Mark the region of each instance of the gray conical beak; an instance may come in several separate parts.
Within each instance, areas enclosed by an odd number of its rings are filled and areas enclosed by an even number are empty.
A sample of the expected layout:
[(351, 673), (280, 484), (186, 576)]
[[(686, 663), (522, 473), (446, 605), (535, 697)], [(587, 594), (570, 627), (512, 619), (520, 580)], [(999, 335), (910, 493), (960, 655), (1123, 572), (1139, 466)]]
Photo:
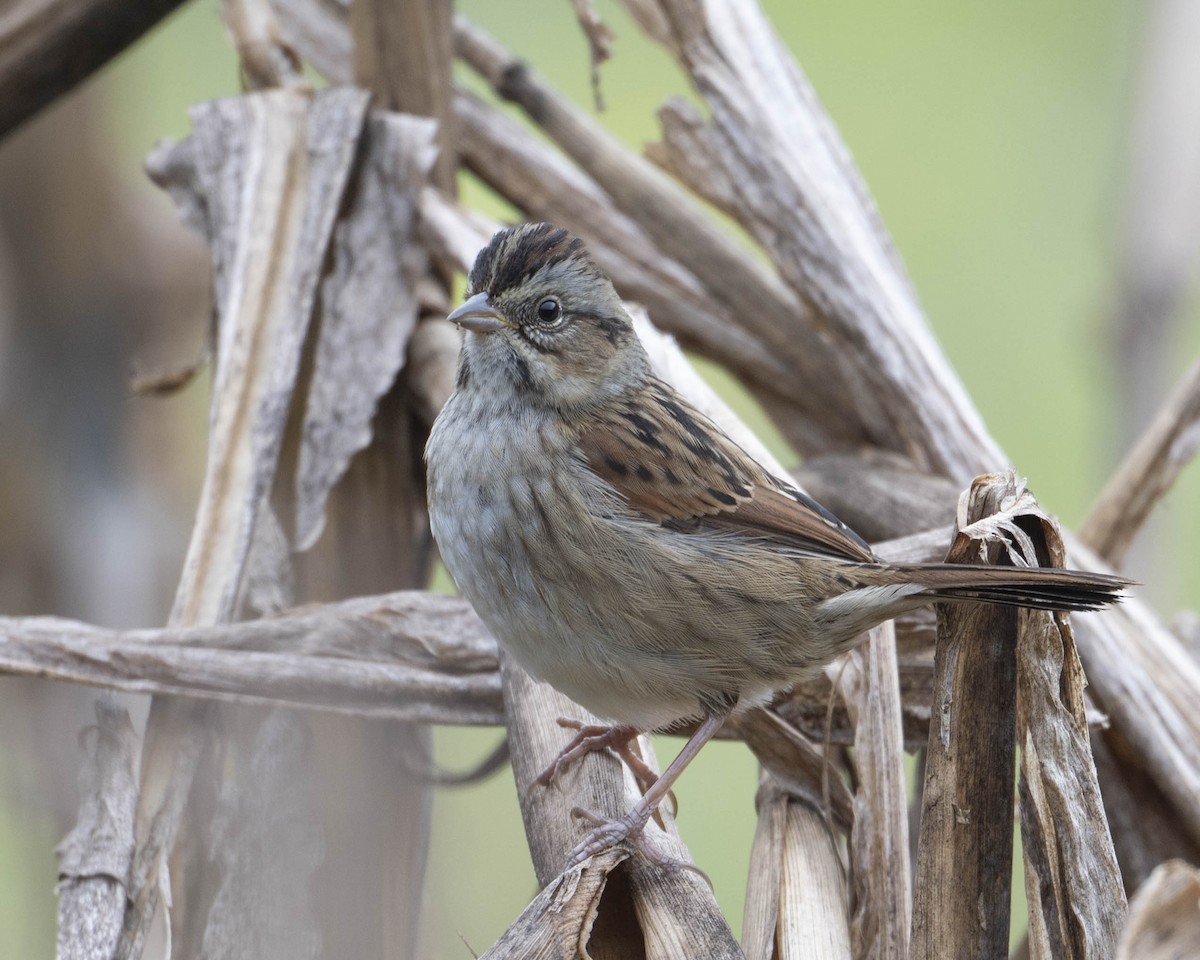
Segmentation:
[(487, 292), (480, 292), (469, 298), (459, 307), (449, 314), (448, 320), (467, 330), (479, 333), (492, 333), (509, 326), (508, 321), (489, 303)]

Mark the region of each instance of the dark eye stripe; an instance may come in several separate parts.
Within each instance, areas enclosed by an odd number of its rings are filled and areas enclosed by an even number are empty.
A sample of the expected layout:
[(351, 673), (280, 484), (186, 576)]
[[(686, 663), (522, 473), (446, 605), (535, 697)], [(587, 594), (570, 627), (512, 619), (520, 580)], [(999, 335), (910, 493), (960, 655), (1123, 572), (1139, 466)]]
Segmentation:
[(632, 329), (628, 323), (620, 319), (604, 313), (580, 310), (572, 310), (572, 315), (580, 318), (592, 320), (613, 346), (617, 346), (621, 339), (632, 333)]

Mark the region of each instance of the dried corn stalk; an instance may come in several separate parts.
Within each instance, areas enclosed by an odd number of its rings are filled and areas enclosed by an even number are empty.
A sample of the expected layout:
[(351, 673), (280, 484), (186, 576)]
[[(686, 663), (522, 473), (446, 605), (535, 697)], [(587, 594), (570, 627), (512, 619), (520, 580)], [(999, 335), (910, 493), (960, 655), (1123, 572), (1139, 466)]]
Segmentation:
[[(802, 454), (815, 492), (874, 537), (912, 536), (879, 547), (884, 556), (927, 558), (948, 545), (946, 491), (1006, 462), (937, 346), (867, 191), (799, 68), (752, 0), (625, 0), (640, 25), (680, 63), (708, 107), (709, 119), (676, 102), (662, 110), (664, 139), (646, 159), (633, 154), (443, 0), (399, 4), (334, 0), (231, 0), (226, 6), (248, 83), (274, 89), (196, 108), (192, 138), (155, 154), (151, 169), (212, 244), (218, 321), (208, 473), (172, 622), (162, 631), (115, 632), (44, 618), (0, 621), (0, 669), (156, 694), (143, 752), (136, 842), (103, 843), (104, 825), (88, 805), (63, 851), (62, 955), (83, 955), (82, 917), (106, 944), (124, 926), (120, 956), (139, 956), (157, 900), (169, 904), (178, 955), (412, 955), (424, 852), (428, 790), (399, 776), (388, 743), (424, 750), (426, 732), (401, 721), (507, 724), (520, 788), (562, 743), (554, 717), (581, 711), (498, 659), (493, 642), (461, 602), (390, 590), (420, 584), (428, 563), (417, 461), (422, 431), (449, 393), (456, 342), (442, 321), (452, 272), (465, 268), (493, 226), (454, 204), (458, 160), (529, 216), (553, 219), (582, 234), (625, 297), (643, 303), (651, 320), (736, 373)], [(748, 957), (1005, 955), (1015, 750), (1021, 748), (1020, 800), (1033, 956), (1140, 956), (1171, 916), (1193, 926), (1194, 877), (1184, 867), (1156, 867), (1168, 850), (1200, 848), (1200, 668), (1138, 600), (1121, 611), (1078, 618), (1079, 655), (1065, 619), (960, 608), (939, 613), (937, 660), (929, 618), (907, 617), (841, 666), (729, 726), (763, 761), (743, 946)], [(599, 755), (568, 777), (567, 792), (522, 794), (526, 828), (542, 891), (487, 956), (741, 956), (705, 884), (614, 852), (560, 875), (561, 858), (583, 829), (566, 814), (576, 802), (613, 815), (633, 801), (633, 784), (616, 763)], [(1085, 538), (1115, 560), (1194, 448), (1194, 383), (1182, 389), (1085, 526)], [(951, 557), (976, 561), (977, 538), (1045, 563), (1064, 561), (1056, 530), (1003, 475), (978, 482)], [(659, 369), (773, 469), (783, 468), (704, 390), (684, 357), (634, 310)], [(87, 801), (130, 796), (130, 743), (106, 713)], [(909, 892), (901, 752), (929, 743), (914, 880)], [(341, 780), (364, 776), (364, 795), (391, 797), (406, 819), (382, 844), (378, 805), (330, 804), (310, 770)], [(518, 104), (552, 144), (451, 83), (451, 48), (503, 98)], [(310, 904), (306, 892), (337, 861), (364, 865), (360, 881), (390, 888), (386, 904), (355, 896), (335, 882)], [(1099, 776), (1092, 761), (1081, 659), (1108, 721)], [(82, 36), (59, 23), (20, 52), (26, 63)], [(337, 82), (360, 85), (314, 95), (303, 87), (298, 56)], [(332, 851), (321, 840), (334, 817), (374, 824)], [(740, 222), (766, 257), (749, 252), (709, 215), (705, 200)], [(336, 600), (351, 590), (379, 595), (266, 618), (299, 596)], [(608, 41), (590, 3), (577, 3), (599, 61)], [(1124, 878), (1145, 884), (1126, 926), (1117, 855)], [(330, 914), (355, 912), (356, 933), (331, 935)], [(313, 719), (279, 705), (360, 715), (354, 720)], [(1153, 817), (1138, 825), (1130, 798), (1150, 798)], [(813, 746), (826, 732), (855, 756)], [(80, 9), (106, 15), (108, 0), (87, 0)], [(252, 861), (258, 847), (282, 853), (267, 864)], [(685, 855), (671, 816), (661, 826)], [(1102, 565), (1072, 544), (1076, 564)]]

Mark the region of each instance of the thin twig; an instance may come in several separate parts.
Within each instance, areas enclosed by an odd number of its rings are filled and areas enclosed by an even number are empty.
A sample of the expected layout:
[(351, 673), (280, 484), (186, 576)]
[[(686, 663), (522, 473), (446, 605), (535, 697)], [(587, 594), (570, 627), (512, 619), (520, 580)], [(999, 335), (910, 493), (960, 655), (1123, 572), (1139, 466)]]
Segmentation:
[(802, 322), (806, 308), (775, 274), (724, 229), (679, 184), (643, 158), (630, 152), (594, 119), (551, 88), (533, 70), (478, 27), (461, 17), (455, 19), (457, 54), (490, 83), (498, 96), (516, 103), (610, 195), (623, 214), (633, 219), (665, 254), (704, 281), (711, 296), (738, 318), (739, 323), (791, 368), (791, 376), (780, 385), (795, 404), (824, 422), (824, 430), (802, 447), (802, 452), (815, 452), (833, 443), (850, 447), (870, 441), (858, 417), (858, 411), (845, 381), (836, 374), (842, 367), (830, 345)]
[(238, 55), (244, 89), (255, 90), (281, 87), (305, 90), (309, 87), (303, 77), (300, 57), (284, 41), (273, 10), (268, 0), (223, 0), (222, 10), (225, 23)]
[(624, 0), (627, 7), (685, 68), (710, 111), (701, 169), (718, 168), (734, 192), (730, 209), (769, 255), (785, 285), (805, 306), (781, 328), (793, 344), (825, 339), (824, 373), (803, 381), (808, 389), (822, 376), (842, 382), (853, 412), (838, 415), (857, 424), (870, 443), (905, 455), (922, 466), (965, 484), (977, 473), (1000, 466), (1006, 461), (936, 342), (869, 194), (845, 147), (803, 73), (757, 3), (752, 0)]
[(1079, 529), (1078, 537), (1113, 566), (1119, 566), (1132, 542), (1156, 505), (1169, 490), (1200, 447), (1200, 360), (1192, 366), (1172, 392), (1098, 497)]
[(612, 46), (614, 38), (612, 32), (596, 10), (591, 0), (571, 0), (572, 7), (588, 42), (590, 58), (591, 80), (594, 106), (597, 112), (604, 112), (605, 106), (601, 90), (599, 67), (612, 56)]
[(179, 5), (183, 0), (21, 0), (8, 5), (0, 18), (0, 138), (123, 51)]

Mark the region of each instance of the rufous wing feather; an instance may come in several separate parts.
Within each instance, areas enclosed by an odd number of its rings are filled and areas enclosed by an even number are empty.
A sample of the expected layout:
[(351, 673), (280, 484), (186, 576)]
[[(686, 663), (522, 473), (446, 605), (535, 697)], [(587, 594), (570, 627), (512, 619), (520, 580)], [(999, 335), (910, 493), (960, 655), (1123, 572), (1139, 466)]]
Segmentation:
[(796, 550), (858, 561), (873, 560), (869, 546), (834, 515), (794, 487), (769, 472), (723, 434), (718, 427), (665, 384), (653, 379), (635, 394), (604, 407), (579, 429), (579, 449), (589, 468), (613, 487), (632, 509), (657, 522), (683, 529), (715, 528), (773, 542)]

